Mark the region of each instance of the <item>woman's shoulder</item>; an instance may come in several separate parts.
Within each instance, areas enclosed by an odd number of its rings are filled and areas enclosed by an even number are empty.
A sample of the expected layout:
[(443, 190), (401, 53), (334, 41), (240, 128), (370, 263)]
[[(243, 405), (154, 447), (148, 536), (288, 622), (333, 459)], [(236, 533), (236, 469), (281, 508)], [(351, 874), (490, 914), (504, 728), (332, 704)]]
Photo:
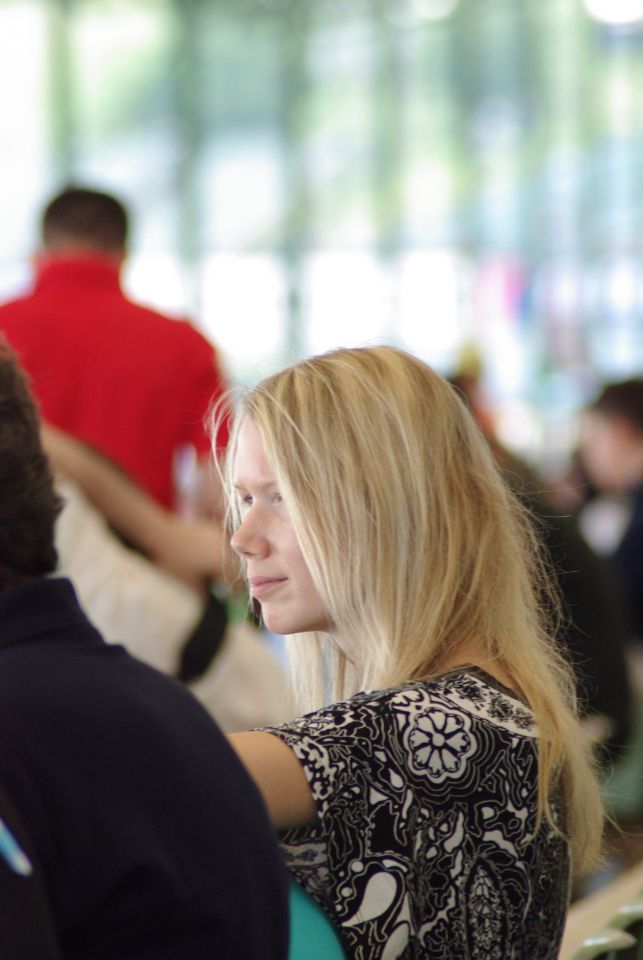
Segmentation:
[(345, 750), (354, 751), (363, 745), (364, 756), (370, 756), (377, 744), (401, 743), (406, 750), (415, 748), (426, 733), (432, 739), (446, 738), (454, 743), (466, 740), (472, 745), (479, 739), (468, 734), (481, 724), (488, 728), (484, 739), (513, 737), (534, 738), (537, 734), (532, 713), (524, 701), (479, 668), (467, 667), (434, 678), (407, 682), (394, 687), (357, 693), (349, 699), (331, 704), (288, 723), (267, 729), (292, 745), (299, 752), (340, 749), (345, 760)]
[(350, 702), (362, 704), (367, 708), (390, 711), (401, 723), (401, 717), (416, 720), (423, 715), (441, 717), (445, 720), (464, 714), (468, 717), (504, 729), (510, 733), (530, 737), (536, 736), (537, 732), (532, 712), (527, 704), (516, 692), (509, 689), (483, 670), (473, 665), (453, 670), (434, 678), (413, 681), (385, 690), (358, 694)]
[[(385, 689), (362, 692), (272, 730), (294, 750), (313, 788), (316, 803), (322, 820), (348, 798), (352, 809), (359, 802), (368, 806), (390, 796), (403, 803), (408, 788), (418, 793), (427, 809), (453, 808), (456, 799), (467, 810), (474, 797), (504, 797), (507, 777), (515, 784), (533, 783), (536, 769), (535, 728), (531, 711), (519, 697), (477, 668), (467, 668), (429, 679), (414, 681)], [(502, 783), (489, 774), (491, 769), (497, 770), (500, 756), (504, 756)]]

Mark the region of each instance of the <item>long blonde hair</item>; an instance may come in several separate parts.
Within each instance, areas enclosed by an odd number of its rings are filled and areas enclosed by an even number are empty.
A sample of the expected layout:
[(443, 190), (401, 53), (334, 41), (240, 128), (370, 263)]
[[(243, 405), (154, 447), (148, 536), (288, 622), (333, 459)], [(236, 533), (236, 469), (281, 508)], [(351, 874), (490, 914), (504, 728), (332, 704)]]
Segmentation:
[[(574, 679), (553, 638), (551, 616), (556, 607), (539, 540), (528, 515), (502, 479), (487, 444), (455, 390), (421, 360), (391, 346), (336, 351), (301, 362), (265, 380), (243, 396), (232, 435), (229, 462), (234, 461), (239, 424), (245, 415), (254, 421), (296, 531), (303, 555), (339, 638), (348, 638), (348, 645), (318, 635), (289, 638), (296, 687), (311, 707), (320, 704), (322, 667), (331, 657), (332, 699), (341, 699), (363, 689), (381, 689), (436, 675), (471, 643), (512, 675), (531, 707), (539, 730), (539, 811), (551, 821), (550, 799), (553, 785), (560, 777), (565, 800), (565, 823), (577, 871), (587, 869), (599, 852), (603, 809), (588, 750), (576, 716)], [(359, 657), (349, 658), (350, 649), (360, 649)], [(240, 521), (232, 508), (232, 527)]]

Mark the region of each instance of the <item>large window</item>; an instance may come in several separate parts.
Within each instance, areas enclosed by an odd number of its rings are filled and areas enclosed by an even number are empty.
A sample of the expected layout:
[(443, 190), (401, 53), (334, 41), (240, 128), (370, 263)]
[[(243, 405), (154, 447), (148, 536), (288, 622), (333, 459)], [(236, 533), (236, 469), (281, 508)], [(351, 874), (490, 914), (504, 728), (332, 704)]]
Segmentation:
[(405, 0), (41, 0), (0, 0), (0, 80), (3, 91), (3, 214), (0, 220), (0, 295), (7, 296), (26, 283), (40, 205), (69, 179), (115, 190), (131, 205), (136, 230), (125, 283), (136, 296), (178, 314), (187, 313), (218, 343), (234, 379), (251, 381), (298, 355), (348, 344), (388, 341), (406, 346), (446, 372), (478, 355), (490, 393), (506, 410), (507, 440), (535, 456), (564, 447), (575, 410), (602, 379), (643, 369), (643, 192), (639, 188), (643, 166), (643, 28), (638, 20), (616, 24), (599, 18), (594, 0)]

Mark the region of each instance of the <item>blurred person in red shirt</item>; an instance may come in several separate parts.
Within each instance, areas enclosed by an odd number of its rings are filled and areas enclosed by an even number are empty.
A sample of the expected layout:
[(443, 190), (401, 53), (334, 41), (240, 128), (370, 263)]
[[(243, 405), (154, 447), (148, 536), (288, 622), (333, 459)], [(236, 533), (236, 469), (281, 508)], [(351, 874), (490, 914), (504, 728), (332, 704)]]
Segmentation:
[[(174, 319), (127, 299), (121, 287), (121, 271), (128, 249), (128, 212), (117, 198), (102, 192), (72, 186), (53, 198), (44, 211), (41, 226), (42, 247), (36, 256), (32, 291), (0, 307), (0, 327), (28, 374), (44, 420), (80, 439), (109, 458), (164, 506), (174, 508), (180, 504), (175, 479), (177, 454), (192, 450), (198, 463), (208, 462), (211, 446), (203, 421), (210, 406), (228, 388), (214, 346), (186, 320)], [(225, 422), (216, 442), (222, 449), (228, 440)]]

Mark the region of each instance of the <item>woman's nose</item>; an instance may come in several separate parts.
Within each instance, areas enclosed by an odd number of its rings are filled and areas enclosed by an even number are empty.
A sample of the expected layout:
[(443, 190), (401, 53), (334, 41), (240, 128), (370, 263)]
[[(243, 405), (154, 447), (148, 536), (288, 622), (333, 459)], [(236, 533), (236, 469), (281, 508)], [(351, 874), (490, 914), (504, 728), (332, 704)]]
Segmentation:
[(242, 522), (232, 535), (230, 541), (231, 548), (240, 556), (245, 558), (265, 555), (267, 548), (267, 543), (264, 536), (250, 523), (247, 514)]

